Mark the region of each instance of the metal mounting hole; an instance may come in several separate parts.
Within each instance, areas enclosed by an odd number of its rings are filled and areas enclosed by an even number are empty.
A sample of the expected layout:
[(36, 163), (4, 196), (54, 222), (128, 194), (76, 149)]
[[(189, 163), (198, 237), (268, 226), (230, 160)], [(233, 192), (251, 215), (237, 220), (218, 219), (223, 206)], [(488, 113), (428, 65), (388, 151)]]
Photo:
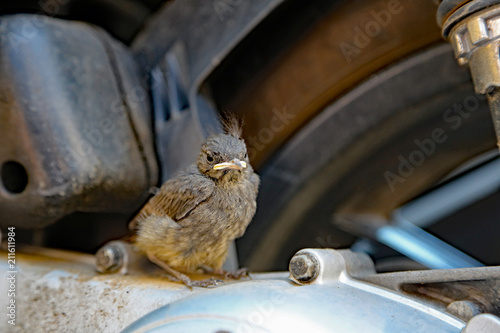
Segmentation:
[(28, 183), (28, 175), (25, 168), (20, 163), (13, 161), (9, 161), (4, 163), (1, 167), (1, 181), (3, 186), (6, 190), (11, 193), (16, 194), (22, 193), (25, 189)]

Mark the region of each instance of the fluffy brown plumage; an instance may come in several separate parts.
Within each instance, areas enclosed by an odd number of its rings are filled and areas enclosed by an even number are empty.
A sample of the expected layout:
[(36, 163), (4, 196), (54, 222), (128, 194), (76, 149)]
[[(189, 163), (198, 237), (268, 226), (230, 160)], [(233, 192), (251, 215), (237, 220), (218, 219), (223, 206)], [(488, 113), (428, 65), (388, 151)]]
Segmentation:
[(190, 280), (182, 274), (176, 276), (175, 271), (194, 272), (201, 268), (209, 268), (216, 272), (222, 272), (222, 265), (226, 257), (230, 243), (235, 239), (242, 236), (256, 211), (256, 198), (260, 179), (254, 172), (248, 161), (247, 151), (244, 141), (239, 138), (240, 133), (239, 126), (233, 122), (226, 125), (226, 134), (220, 134), (210, 137), (202, 146), (201, 152), (196, 163), (165, 183), (143, 208), (131, 223), (137, 232), (135, 240), (136, 246), (155, 262), (177, 278), (189, 285)]

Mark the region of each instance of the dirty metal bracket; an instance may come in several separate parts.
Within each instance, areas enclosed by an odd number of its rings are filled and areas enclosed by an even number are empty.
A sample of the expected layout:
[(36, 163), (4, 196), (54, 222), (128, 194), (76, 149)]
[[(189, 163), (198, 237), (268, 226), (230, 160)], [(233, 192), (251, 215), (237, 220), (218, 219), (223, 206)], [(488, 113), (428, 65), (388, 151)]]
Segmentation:
[(131, 214), (144, 202), (150, 187), (156, 185), (158, 170), (154, 153), (148, 97), (140, 79), (137, 66), (129, 51), (102, 31), (90, 25), (34, 15), (11, 15), (0, 18), (0, 142), (0, 212), (0, 227), (42, 228), (74, 212), (108, 212)]

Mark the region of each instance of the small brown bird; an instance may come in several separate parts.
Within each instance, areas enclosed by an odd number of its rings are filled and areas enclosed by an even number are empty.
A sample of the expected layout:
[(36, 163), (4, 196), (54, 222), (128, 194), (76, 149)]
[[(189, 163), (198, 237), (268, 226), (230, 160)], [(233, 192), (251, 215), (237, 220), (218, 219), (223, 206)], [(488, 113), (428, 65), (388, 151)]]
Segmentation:
[(157, 193), (150, 199), (131, 223), (131, 228), (136, 229), (135, 246), (147, 255), (150, 260), (161, 267), (171, 275), (190, 287), (194, 285), (205, 286), (209, 285), (210, 281), (194, 281), (180, 272), (193, 273), (200, 269), (208, 273), (237, 278), (247, 273), (245, 269), (230, 273), (222, 270), (222, 266), (226, 258), (230, 244), (233, 240), (242, 236), (256, 211), (256, 200), (260, 179), (249, 164), (246, 145), (241, 138), (241, 130), (237, 122), (231, 121), (226, 126), (226, 134), (213, 135), (203, 145), (197, 162), (173, 178), (164, 183)]

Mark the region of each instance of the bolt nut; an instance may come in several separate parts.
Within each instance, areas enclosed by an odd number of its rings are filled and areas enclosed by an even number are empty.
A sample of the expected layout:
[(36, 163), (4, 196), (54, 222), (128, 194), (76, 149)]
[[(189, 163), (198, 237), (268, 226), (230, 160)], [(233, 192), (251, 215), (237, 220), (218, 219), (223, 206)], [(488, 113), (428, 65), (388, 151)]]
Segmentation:
[(123, 260), (124, 256), (121, 249), (117, 246), (112, 244), (110, 245), (108, 244), (99, 249), (96, 255), (96, 268), (98, 272), (103, 273), (112, 273), (118, 271), (123, 265)]
[(463, 319), (467, 321), (473, 317), (483, 312), (484, 312), (479, 304), (472, 301), (462, 300), (458, 301), (455, 301), (449, 304), (446, 309), (447, 312)]
[(297, 282), (302, 283), (310, 283), (314, 281), (317, 277), (320, 269), (318, 260), (312, 255), (307, 253), (299, 253), (294, 256), (291, 260), (289, 266), (289, 270), (292, 276)]

